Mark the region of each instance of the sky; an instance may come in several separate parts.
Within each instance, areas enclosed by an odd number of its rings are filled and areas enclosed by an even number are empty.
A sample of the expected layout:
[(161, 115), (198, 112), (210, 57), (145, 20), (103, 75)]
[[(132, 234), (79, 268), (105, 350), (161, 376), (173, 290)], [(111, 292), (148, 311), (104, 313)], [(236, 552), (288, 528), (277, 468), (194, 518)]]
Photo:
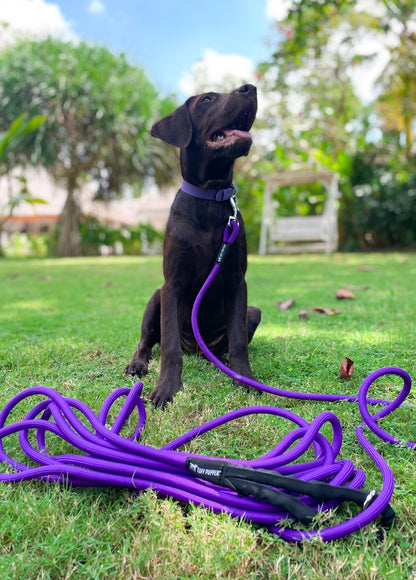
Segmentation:
[[(230, 90), (246, 82), (255, 82), (256, 64), (269, 60), (279, 43), (279, 33), (275, 23), (284, 18), (294, 0), (211, 0), (201, 2), (197, 0), (0, 0), (0, 45), (10, 42), (19, 33), (41, 36), (48, 34), (66, 39), (83, 40), (106, 45), (113, 53), (125, 52), (132, 63), (144, 69), (162, 97), (173, 93), (181, 100), (200, 91), (201, 84), (195, 81), (202, 75), (207, 81), (203, 90)], [(367, 103), (375, 99), (374, 82), (388, 61), (389, 52), (380, 38), (366, 36), (362, 39), (357, 36), (355, 50), (360, 53), (378, 55), (370, 62), (354, 68), (350, 73), (357, 94)], [(357, 0), (357, 7), (376, 15), (383, 3), (375, 0)], [(1, 25), (5, 22), (9, 23), (6, 29)]]
[(241, 77), (249, 77), (258, 62), (269, 59), (278, 38), (278, 33), (274, 25), (275, 20), (285, 15), (289, 0), (211, 0), (204, 2), (191, 0), (0, 0), (0, 22), (9, 22), (9, 28), (0, 32), (0, 45), (6, 34), (13, 35), (17, 29), (34, 34), (51, 34), (66, 38), (78, 38), (107, 46), (114, 52), (125, 52), (134, 63), (144, 68), (151, 80), (164, 95), (171, 93), (179, 95), (191, 94), (193, 68), (198, 60), (208, 64), (211, 74), (224, 75), (240, 72)]

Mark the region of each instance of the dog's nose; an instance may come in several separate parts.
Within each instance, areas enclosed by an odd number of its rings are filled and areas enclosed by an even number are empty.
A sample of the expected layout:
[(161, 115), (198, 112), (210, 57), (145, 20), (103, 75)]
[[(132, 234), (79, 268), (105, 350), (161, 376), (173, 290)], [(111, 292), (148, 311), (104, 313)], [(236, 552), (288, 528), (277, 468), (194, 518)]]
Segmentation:
[(237, 92), (242, 93), (249, 93), (256, 94), (257, 91), (255, 86), (250, 84), (247, 84), (243, 85), (237, 89)]

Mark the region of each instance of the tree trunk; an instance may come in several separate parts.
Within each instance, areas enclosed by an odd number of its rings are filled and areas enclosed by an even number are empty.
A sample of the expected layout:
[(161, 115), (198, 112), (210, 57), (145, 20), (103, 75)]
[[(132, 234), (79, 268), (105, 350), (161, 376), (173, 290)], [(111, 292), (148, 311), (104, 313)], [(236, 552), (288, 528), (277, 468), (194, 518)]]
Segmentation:
[(67, 198), (58, 224), (59, 237), (58, 240), (58, 255), (61, 257), (75, 257), (81, 255), (80, 213), (80, 208), (75, 196), (76, 184), (76, 180), (74, 176), (70, 175), (67, 182), (68, 192)]

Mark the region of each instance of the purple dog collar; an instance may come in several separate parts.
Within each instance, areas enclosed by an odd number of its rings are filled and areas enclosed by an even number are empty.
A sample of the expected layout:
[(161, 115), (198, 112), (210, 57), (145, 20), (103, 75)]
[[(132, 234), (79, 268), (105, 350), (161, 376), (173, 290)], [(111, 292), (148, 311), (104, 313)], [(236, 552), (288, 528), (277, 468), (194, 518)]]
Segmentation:
[(182, 181), (181, 186), (181, 190), (186, 193), (194, 197), (207, 200), (216, 201), (226, 201), (236, 194), (236, 188), (234, 184), (227, 188), (223, 189), (203, 189), (198, 187), (183, 180)]

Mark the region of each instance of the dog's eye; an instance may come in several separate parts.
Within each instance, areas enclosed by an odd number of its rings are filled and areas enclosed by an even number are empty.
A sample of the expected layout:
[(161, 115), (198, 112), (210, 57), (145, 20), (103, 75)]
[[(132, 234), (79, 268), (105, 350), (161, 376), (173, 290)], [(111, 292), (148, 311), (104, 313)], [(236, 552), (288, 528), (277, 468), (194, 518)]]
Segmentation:
[(213, 100), (213, 97), (210, 95), (205, 95), (202, 97), (201, 98), (199, 102), (202, 103), (209, 102)]

